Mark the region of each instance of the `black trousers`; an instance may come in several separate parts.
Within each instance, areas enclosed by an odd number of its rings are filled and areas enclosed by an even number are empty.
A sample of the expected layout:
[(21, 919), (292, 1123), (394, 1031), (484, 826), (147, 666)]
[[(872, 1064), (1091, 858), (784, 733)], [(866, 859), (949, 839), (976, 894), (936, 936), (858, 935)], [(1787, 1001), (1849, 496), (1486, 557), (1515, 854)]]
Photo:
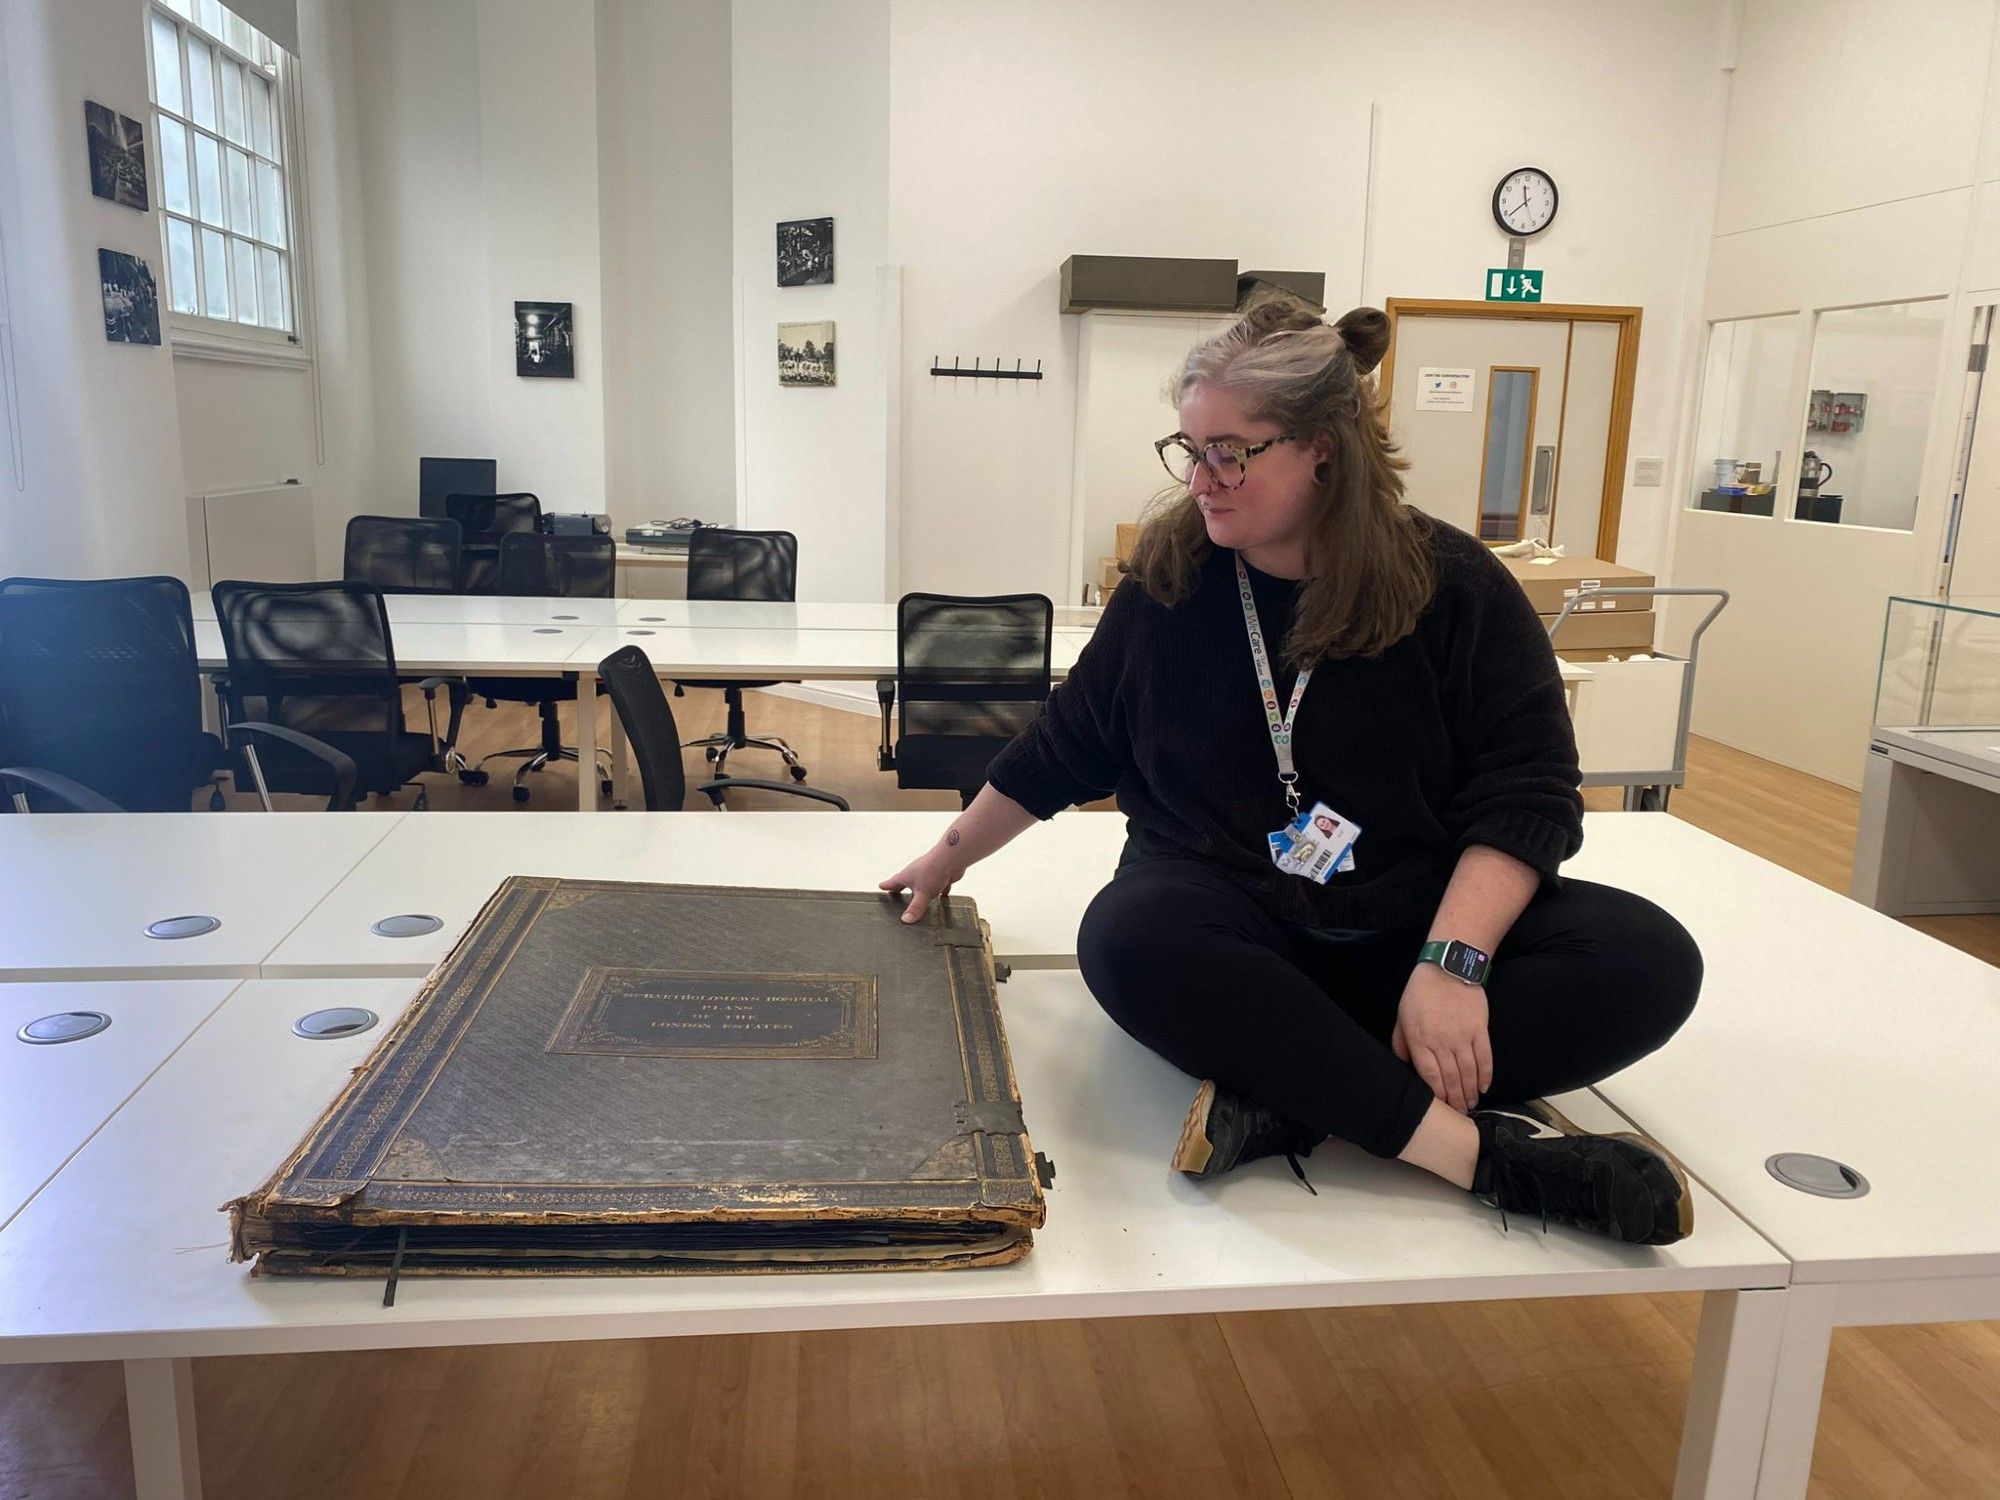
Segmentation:
[[(1130, 1036), (1189, 1073), (1386, 1158), (1401, 1154), (1429, 1108), (1432, 1090), (1389, 1046), (1401, 996), (1427, 932), (1412, 928), (1336, 943), (1277, 921), (1227, 875), (1200, 860), (1152, 857), (1127, 863), (1087, 909), (1079, 934), (1080, 971), (1102, 1007)], [(1487, 987), (1494, 1077), (1482, 1104), (1514, 1103), (1590, 1085), (1660, 1047), (1691, 1014), (1703, 974), (1699, 951), (1684, 927), (1650, 901), (1614, 888), (1570, 879), (1533, 897), (1496, 951)]]

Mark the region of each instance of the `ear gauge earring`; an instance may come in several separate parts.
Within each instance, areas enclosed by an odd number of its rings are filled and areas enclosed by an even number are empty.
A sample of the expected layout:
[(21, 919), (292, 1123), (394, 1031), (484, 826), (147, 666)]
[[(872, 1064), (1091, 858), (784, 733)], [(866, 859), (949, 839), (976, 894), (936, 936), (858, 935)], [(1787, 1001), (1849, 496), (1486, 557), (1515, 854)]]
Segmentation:
[(1331, 474), (1331, 467), (1329, 462), (1322, 461), (1314, 468), (1313, 477), (1317, 483), (1324, 484), (1330, 480)]

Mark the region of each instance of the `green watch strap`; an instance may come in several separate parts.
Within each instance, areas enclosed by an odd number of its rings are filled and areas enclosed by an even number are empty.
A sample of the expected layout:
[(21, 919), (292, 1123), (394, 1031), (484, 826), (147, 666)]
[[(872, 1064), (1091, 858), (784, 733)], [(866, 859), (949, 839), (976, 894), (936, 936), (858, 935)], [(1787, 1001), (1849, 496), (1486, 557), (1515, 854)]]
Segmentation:
[(1427, 942), (1421, 947), (1418, 956), (1418, 961), (1438, 964), (1442, 964), (1450, 943), (1445, 940)]

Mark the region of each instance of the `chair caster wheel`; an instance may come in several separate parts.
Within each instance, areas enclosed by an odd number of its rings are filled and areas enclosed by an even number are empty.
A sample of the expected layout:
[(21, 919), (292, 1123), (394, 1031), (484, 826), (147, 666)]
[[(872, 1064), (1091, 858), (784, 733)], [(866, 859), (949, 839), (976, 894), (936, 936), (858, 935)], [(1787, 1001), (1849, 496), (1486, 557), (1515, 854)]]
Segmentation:
[(462, 784), (469, 786), (482, 786), (487, 784), (490, 779), (489, 773), (481, 769), (473, 768), (460, 770), (457, 774)]
[(804, 783), (807, 779), (807, 769), (801, 766), (792, 766), (789, 773), (795, 782)]
[(612, 781), (606, 777), (599, 781), (600, 794), (605, 797), (611, 797), (615, 791)]
[(227, 803), (219, 788), (212, 788), (208, 804), (209, 810), (213, 812), (221, 812), (226, 810)]
[(719, 751), (718, 747), (710, 745), (704, 748), (705, 759), (712, 763), (718, 759)]
[(512, 789), (512, 799), (518, 803), (527, 803), (530, 798), (529, 790), (523, 786), (517, 786)]

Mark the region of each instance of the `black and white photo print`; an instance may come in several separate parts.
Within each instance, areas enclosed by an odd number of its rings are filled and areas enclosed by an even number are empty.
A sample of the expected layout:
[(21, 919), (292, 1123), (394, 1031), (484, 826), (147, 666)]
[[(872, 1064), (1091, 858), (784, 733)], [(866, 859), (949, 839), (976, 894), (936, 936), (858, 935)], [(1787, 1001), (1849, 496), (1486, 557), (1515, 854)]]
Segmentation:
[(777, 284), (781, 287), (829, 284), (834, 282), (834, 220), (830, 217), (780, 222), (777, 226)]
[(85, 107), (92, 194), (143, 211), (150, 209), (143, 125), (99, 103), (86, 101)]
[(516, 375), (527, 377), (574, 378), (574, 340), (572, 303), (515, 302), (515, 325)]
[(99, 248), (99, 257), (102, 301), (107, 341), (159, 346), (161, 340), (156, 287), (152, 272), (144, 260), (133, 255)]
[(830, 321), (782, 323), (778, 326), (779, 382), (781, 386), (813, 386), (826, 387), (835, 385), (835, 324)]

